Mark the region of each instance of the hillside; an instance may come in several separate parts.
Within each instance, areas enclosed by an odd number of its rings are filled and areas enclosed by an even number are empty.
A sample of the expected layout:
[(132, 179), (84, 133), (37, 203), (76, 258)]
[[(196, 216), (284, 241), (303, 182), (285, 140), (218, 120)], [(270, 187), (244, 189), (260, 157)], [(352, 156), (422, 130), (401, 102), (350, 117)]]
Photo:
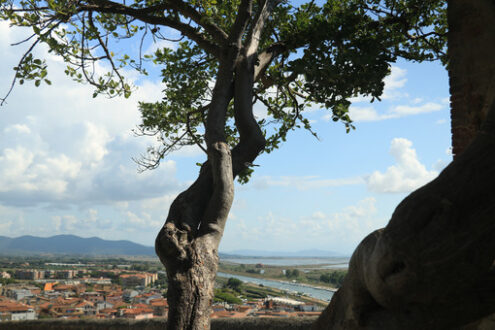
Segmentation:
[(153, 247), (146, 246), (124, 240), (115, 241), (109, 240), (104, 240), (96, 237), (84, 238), (73, 235), (58, 235), (46, 238), (30, 236), (23, 236), (15, 238), (0, 236), (0, 254), (5, 255), (22, 255), (45, 254), (78, 255), (117, 255), (140, 256), (155, 256), (155, 252)]

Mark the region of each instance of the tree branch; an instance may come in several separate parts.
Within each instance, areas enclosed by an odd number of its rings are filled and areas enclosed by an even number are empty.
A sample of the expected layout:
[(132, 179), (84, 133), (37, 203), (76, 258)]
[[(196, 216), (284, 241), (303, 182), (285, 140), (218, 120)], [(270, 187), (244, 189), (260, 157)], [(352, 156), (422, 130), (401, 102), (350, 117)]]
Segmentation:
[(35, 40), (35, 41), (23, 55), (19, 61), (17, 67), (16, 74), (15, 74), (10, 87), (8, 91), (4, 97), (0, 99), (0, 106), (2, 106), (5, 102), (8, 97), (11, 93), (14, 87), (17, 80), (17, 72), (19, 71), (19, 67), (20, 67), (24, 60), (32, 51), (36, 45), (40, 42), (40, 38), (39, 38)]
[(252, 26), (247, 38), (246, 46), (246, 56), (249, 57), (253, 55), (257, 52), (261, 35), (265, 24), (273, 9), (281, 0), (262, 0), (262, 3), (258, 12), (254, 20), (254, 24)]
[(242, 38), (244, 33), (252, 14), (252, 4), (253, 0), (242, 0), (238, 8), (238, 14), (229, 34), (228, 44), (235, 45), (239, 50), (241, 48)]
[[(94, 11), (102, 13), (106, 13), (128, 15), (140, 20), (145, 23), (156, 25), (167, 26), (179, 31), (187, 37), (197, 43), (201, 48), (218, 58), (220, 57), (220, 47), (212, 42), (206, 39), (204, 35), (200, 33), (197, 29), (179, 21), (165, 16), (158, 16), (150, 15), (150, 10), (146, 8), (140, 9), (134, 8), (107, 0), (87, 0), (89, 5), (80, 5), (78, 8), (79, 11)], [(159, 10), (163, 7), (158, 5), (156, 10)]]
[(254, 80), (257, 81), (259, 80), (271, 63), (276, 57), (288, 50), (286, 46), (280, 43), (277, 43), (272, 45), (258, 55), (258, 62), (255, 68), (254, 76)]
[(168, 0), (168, 5), (173, 9), (177, 10), (181, 14), (186, 17), (191, 19), (197, 24), (203, 28), (208, 32), (213, 39), (217, 41), (222, 45), (226, 44), (228, 39), (228, 35), (217, 25), (213, 23), (209, 20), (205, 20), (205, 18), (191, 6), (186, 3), (182, 1), (172, 0), (173, 1)]

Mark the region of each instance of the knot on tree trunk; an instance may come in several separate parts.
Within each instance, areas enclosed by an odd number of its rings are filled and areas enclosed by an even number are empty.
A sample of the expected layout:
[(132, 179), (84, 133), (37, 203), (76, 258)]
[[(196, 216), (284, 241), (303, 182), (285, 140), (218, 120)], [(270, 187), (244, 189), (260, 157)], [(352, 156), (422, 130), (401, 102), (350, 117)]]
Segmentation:
[(178, 263), (184, 266), (188, 265), (190, 262), (190, 251), (188, 254), (188, 249), (190, 246), (189, 234), (187, 230), (181, 230), (172, 222), (166, 222), (158, 234), (155, 243), (155, 250), (162, 263), (166, 264), (171, 262)]

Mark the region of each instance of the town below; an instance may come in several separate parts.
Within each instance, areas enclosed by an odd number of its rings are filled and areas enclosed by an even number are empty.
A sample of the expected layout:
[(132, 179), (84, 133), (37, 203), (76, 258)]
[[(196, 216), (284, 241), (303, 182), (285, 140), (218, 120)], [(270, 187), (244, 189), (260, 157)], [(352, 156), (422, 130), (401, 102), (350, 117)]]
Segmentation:
[[(163, 267), (156, 259), (149, 257), (85, 257), (63, 256), (1, 256), (0, 261), (0, 322), (45, 319), (114, 319), (118, 318), (136, 320), (156, 318), (166, 318), (168, 313), (166, 272)], [(327, 304), (335, 288), (339, 287), (346, 272), (341, 266), (334, 268), (329, 265), (285, 265), (247, 264), (224, 261), (220, 263), (215, 289), (215, 297), (211, 313), (211, 318), (280, 317), (301, 317), (318, 315)], [(322, 291), (322, 296), (312, 294), (313, 291)]]

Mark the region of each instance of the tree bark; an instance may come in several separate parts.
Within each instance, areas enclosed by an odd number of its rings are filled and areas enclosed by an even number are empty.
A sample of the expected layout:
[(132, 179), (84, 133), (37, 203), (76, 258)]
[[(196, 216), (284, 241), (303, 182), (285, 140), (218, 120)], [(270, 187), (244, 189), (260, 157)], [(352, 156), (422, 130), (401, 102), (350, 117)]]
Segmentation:
[[(197, 181), (185, 192), (178, 197), (171, 208), (167, 221), (157, 237), (155, 246), (158, 256), (167, 269), (168, 285), (169, 318), (167, 324), (168, 329), (209, 329), (210, 313), (210, 308), (213, 297), (213, 289), (218, 263), (218, 246), (233, 198), (233, 175), (231, 153), (226, 143), (218, 142), (208, 148), (209, 156), (209, 163), (204, 166)], [(177, 215), (178, 209), (180, 216), (188, 216), (202, 211), (200, 215), (202, 220), (195, 228), (188, 225), (193, 221), (177, 221), (183, 218), (172, 218), (170, 215)], [(208, 203), (203, 201), (209, 197)]]
[(495, 105), (491, 112), (491, 121), (484, 125), (484, 129), (463, 154), (459, 155), (435, 180), (411, 194), (396, 209), (387, 227), (372, 233), (361, 242), (351, 259), (347, 276), (342, 287), (336, 294), (315, 325), (315, 329), (452, 329), (460, 327), (495, 312), (495, 224), (493, 220), (495, 216), (495, 138)]
[(314, 329), (451, 329), (463, 327), (495, 312), (495, 189), (495, 93), (493, 52), (495, 43), (495, 30), (492, 23), (495, 18), (495, 4), (489, 0), (460, 1), (449, 1), (449, 36), (450, 76), (452, 108), (452, 129), (455, 159), (436, 179), (409, 195), (396, 209), (388, 226), (372, 233), (361, 242), (351, 259), (347, 276), (342, 287), (314, 325)]
[[(239, 13), (230, 33), (227, 48), (223, 50), (223, 58), (221, 59), (211, 103), (209, 107), (205, 133), (209, 160), (203, 164), (198, 179), (175, 199), (171, 206), (167, 220), (156, 239), (155, 246), (157, 254), (167, 270), (169, 314), (167, 325), (168, 329), (187, 329), (202, 330), (210, 328), (210, 309), (214, 294), (214, 285), (218, 262), (218, 248), (233, 199), (234, 191), (233, 179), (255, 159), (265, 147), (265, 139), (253, 115), (252, 105), (257, 44), (258, 39), (254, 32), (248, 33), (247, 43), (243, 46), (243, 38), (251, 16), (252, 0), (243, 0), (239, 7)], [(235, 123), (239, 132), (240, 142), (231, 151), (224, 136), (227, 108), (233, 97), (234, 103)], [(260, 33), (263, 26), (258, 21), (264, 11), (262, 8), (252, 24), (257, 27), (256, 33)]]
[(451, 101), (452, 146), (454, 156), (459, 155), (469, 144), (473, 140), (480, 128), (487, 114), (490, 105), (485, 96), (489, 89), (493, 90), (492, 81), (495, 74), (495, 63), (493, 59), (495, 55), (495, 26), (493, 22), (495, 18), (495, 5), (493, 1), (480, 0), (464, 1), (455, 0), (449, 1), (448, 10), (449, 38), (449, 70)]

